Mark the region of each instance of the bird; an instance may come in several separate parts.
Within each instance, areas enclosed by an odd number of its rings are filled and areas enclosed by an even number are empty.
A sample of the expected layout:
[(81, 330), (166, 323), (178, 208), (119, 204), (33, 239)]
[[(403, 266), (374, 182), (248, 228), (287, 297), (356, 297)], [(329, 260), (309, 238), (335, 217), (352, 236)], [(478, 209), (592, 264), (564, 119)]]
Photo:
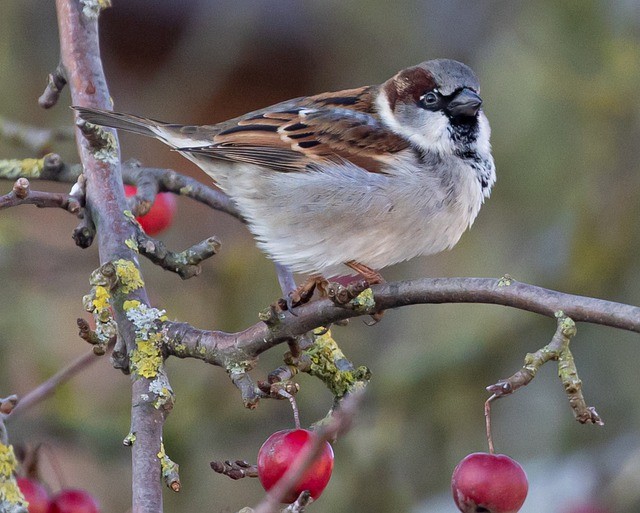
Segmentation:
[(75, 106), (78, 116), (87, 122), (157, 138), (199, 166), (236, 205), (261, 249), (273, 260), (294, 272), (308, 275), (312, 278), (359, 274), (372, 283), (384, 282), (380, 269), (422, 255), (434, 254), (452, 248), (474, 221), (497, 178), (491, 150), (489, 122), (483, 110), (478, 78), (469, 66), (451, 59), (434, 59), (403, 69), (381, 84), (295, 98), (213, 125), (174, 124), (111, 111)]

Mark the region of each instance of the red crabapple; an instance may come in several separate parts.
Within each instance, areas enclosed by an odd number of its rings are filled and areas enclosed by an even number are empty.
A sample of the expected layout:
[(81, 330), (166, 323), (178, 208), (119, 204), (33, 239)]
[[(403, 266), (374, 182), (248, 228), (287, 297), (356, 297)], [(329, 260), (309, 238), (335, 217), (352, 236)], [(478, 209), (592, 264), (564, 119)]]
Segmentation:
[[(301, 429), (279, 431), (273, 434), (264, 442), (259, 451), (257, 464), (258, 468), (258, 476), (263, 487), (268, 491), (279, 481), (303, 449), (311, 442), (313, 435), (310, 431)], [(328, 442), (324, 442), (324, 446), (316, 461), (311, 464), (297, 484), (282, 501), (288, 503), (293, 503), (303, 491), (308, 490), (314, 500), (319, 497), (329, 482), (332, 472), (334, 457), (332, 447)]]
[(49, 513), (100, 513), (100, 509), (97, 502), (93, 496), (85, 490), (75, 489), (63, 489), (53, 497)]
[(17, 481), (18, 487), (29, 504), (28, 509), (28, 513), (48, 513), (50, 501), (48, 492), (42, 484), (35, 480), (27, 478), (18, 478)]
[(501, 454), (474, 453), (465, 457), (454, 469), (451, 486), (454, 500), (459, 510), (464, 513), (515, 513), (519, 511), (526, 498), (528, 487), (527, 477), (521, 466), (515, 461), (509, 457)]
[[(153, 204), (147, 214), (136, 218), (145, 232), (149, 235), (155, 235), (163, 231), (171, 225), (177, 207), (175, 196), (171, 193), (158, 193)], [(125, 195), (128, 197), (136, 194), (137, 188), (131, 185), (125, 185)]]

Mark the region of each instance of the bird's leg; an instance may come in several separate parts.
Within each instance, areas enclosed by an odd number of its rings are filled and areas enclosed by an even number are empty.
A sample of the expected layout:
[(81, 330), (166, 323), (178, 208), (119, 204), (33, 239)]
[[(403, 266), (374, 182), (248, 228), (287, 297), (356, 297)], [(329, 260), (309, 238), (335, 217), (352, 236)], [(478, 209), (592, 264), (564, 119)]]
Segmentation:
[(367, 280), (370, 285), (385, 283), (386, 281), (379, 272), (365, 265), (352, 260), (344, 263), (346, 265), (363, 276)]
[[(380, 273), (373, 269), (363, 264), (352, 260), (344, 263), (349, 267), (363, 276), (370, 285), (386, 283), (386, 281)], [(374, 313), (371, 317), (373, 321), (370, 325), (375, 324), (381, 320), (384, 314), (384, 310)]]

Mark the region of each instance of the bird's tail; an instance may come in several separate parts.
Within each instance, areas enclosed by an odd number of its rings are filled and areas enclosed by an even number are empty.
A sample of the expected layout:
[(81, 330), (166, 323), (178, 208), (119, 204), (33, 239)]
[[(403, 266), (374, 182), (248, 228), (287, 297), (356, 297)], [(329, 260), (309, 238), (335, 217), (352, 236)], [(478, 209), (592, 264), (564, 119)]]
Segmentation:
[(162, 122), (127, 114), (86, 107), (73, 106), (73, 108), (83, 120), (93, 124), (128, 131), (146, 136), (159, 138), (168, 143), (161, 127), (168, 124)]

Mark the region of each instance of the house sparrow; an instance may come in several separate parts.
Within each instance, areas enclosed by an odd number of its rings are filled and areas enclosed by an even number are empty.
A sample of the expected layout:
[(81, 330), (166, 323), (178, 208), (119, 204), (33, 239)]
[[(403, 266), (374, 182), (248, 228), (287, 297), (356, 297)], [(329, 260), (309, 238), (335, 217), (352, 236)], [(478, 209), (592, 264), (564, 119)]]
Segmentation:
[(470, 68), (458, 61), (439, 59), (404, 69), (382, 84), (292, 99), (215, 125), (198, 126), (170, 124), (130, 115), (75, 106), (80, 117), (91, 123), (158, 138), (201, 167), (236, 204), (261, 248), (274, 260), (289, 267), (294, 272), (328, 276), (345, 274), (344, 264), (373, 282), (382, 281), (377, 269), (421, 255), (436, 253), (454, 246), (473, 221), (496, 179), (489, 138), (491, 129), (481, 107), (478, 79)]

